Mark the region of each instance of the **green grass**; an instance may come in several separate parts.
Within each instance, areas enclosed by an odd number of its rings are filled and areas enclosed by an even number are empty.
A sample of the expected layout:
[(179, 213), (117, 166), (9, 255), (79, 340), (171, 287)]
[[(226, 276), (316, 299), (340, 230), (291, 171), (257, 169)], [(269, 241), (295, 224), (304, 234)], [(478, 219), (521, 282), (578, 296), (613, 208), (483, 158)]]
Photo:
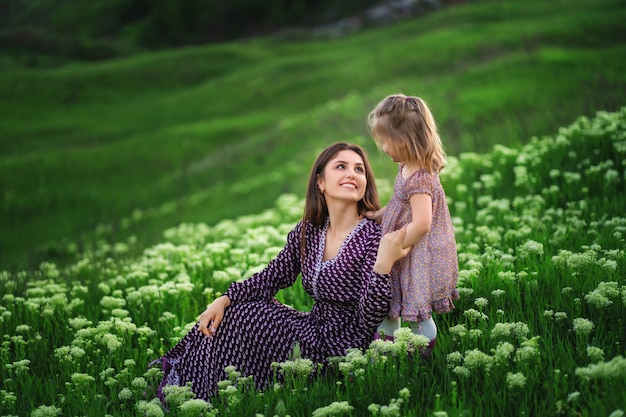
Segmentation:
[(5, 66), (0, 75), (0, 136), (0, 267), (15, 270), (35, 267), (44, 259), (71, 260), (74, 243), (83, 248), (102, 238), (111, 242), (135, 236), (141, 246), (159, 241), (162, 229), (186, 221), (205, 221), (212, 224), (227, 216), (254, 213), (270, 206), (282, 192), (301, 192), (314, 154), (330, 142), (345, 140), (361, 143), (370, 151), (378, 176), (390, 178), (394, 170), (385, 158), (379, 158), (366, 129), (366, 116), (376, 103), (388, 94), (400, 91), (425, 97), (438, 121), (448, 153), (455, 156), (464, 151), (488, 151), (497, 143), (513, 145), (527, 142), (532, 136), (546, 134), (584, 114), (617, 109), (626, 101), (626, 66), (623, 22), (626, 12), (622, 1), (581, 1), (477, 2), (448, 8), (421, 18), (336, 39), (293, 39), (273, 37), (138, 55), (99, 63), (71, 63), (58, 68), (28, 69)]
[[(332, 359), (329, 373), (309, 379), (313, 364), (298, 359), (277, 364), (277, 372), (287, 372), (286, 381), (263, 392), (250, 391), (244, 375), (230, 374), (230, 389), (224, 381), (220, 398), (208, 404), (190, 401), (191, 394), (185, 386), (170, 394), (168, 416), (381, 416), (596, 416), (622, 416), (626, 402), (625, 311), (626, 297), (626, 109), (577, 119), (573, 124), (519, 146), (497, 146), (489, 153), (463, 152), (453, 158), (441, 175), (453, 219), (459, 255), (459, 299), (453, 312), (434, 316), (439, 329), (433, 358), (425, 363), (409, 355), (411, 343), (420, 343), (409, 334), (397, 334), (395, 343), (375, 341), (365, 352), (352, 351), (344, 357)], [(214, 223), (186, 223), (163, 231), (159, 242), (136, 256), (128, 256), (133, 242), (97, 243), (65, 266), (45, 261), (36, 271), (0, 272), (0, 336), (0, 415), (166, 416), (153, 392), (162, 375), (158, 368), (146, 369), (148, 363), (172, 348), (195, 322), (199, 312), (231, 283), (260, 269), (283, 247), (286, 235), (300, 218), (303, 202), (298, 195), (284, 194), (267, 210)], [(299, 283), (278, 293), (280, 301), (307, 311), (313, 302)], [(379, 181), (383, 200), (390, 198), (390, 180)], [(254, 188), (257, 178), (251, 177), (239, 186)]]

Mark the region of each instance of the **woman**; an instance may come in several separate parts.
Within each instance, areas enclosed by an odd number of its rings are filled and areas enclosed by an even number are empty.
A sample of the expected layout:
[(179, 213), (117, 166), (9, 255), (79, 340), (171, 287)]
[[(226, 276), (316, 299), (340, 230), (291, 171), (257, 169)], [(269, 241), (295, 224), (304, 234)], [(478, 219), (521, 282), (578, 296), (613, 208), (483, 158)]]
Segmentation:
[[(299, 346), (301, 358), (310, 358), (314, 363), (325, 363), (327, 357), (344, 355), (349, 348), (367, 348), (377, 327), (387, 314), (390, 301), (389, 273), (395, 261), (406, 255), (408, 250), (402, 248), (404, 228), (382, 238), (378, 223), (365, 217), (365, 212), (378, 210), (380, 206), (372, 172), (364, 150), (356, 144), (337, 143), (323, 150), (314, 164), (309, 180), (303, 218), (288, 235), (286, 245), (264, 270), (241, 282), (232, 283), (226, 293), (212, 302), (201, 315), (199, 321), (181, 341), (162, 357), (154, 362), (162, 365), (164, 377), (159, 389), (159, 396), (163, 400), (162, 387), (167, 384), (183, 385), (192, 381), (192, 390), (198, 397), (207, 401), (218, 393), (217, 382), (228, 378), (223, 368), (234, 365), (243, 376), (253, 376), (257, 389), (264, 389), (272, 379), (272, 363), (289, 360), (295, 343)], [(294, 284), (300, 272), (304, 289), (315, 300), (311, 312), (301, 312), (280, 303), (274, 298), (278, 291)]]

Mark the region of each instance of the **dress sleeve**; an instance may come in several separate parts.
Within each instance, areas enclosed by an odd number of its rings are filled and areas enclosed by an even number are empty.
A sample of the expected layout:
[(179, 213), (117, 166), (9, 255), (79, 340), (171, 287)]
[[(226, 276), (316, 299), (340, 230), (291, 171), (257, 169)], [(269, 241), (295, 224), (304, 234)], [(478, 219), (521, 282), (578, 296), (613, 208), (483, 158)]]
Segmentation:
[(427, 194), (433, 197), (433, 174), (431, 174), (425, 170), (418, 170), (407, 178), (405, 186), (407, 198), (414, 194)]
[(298, 275), (301, 271), (300, 254), (300, 246), (302, 221), (296, 227), (289, 232), (285, 246), (275, 258), (261, 271), (242, 281), (231, 283), (225, 295), (227, 295), (233, 304), (240, 302), (253, 301), (270, 300), (277, 294), (280, 289), (286, 288), (294, 284)]
[(390, 307), (391, 293), (390, 283), (388, 274), (379, 274), (372, 271), (376, 259), (381, 236), (380, 226), (376, 224), (374, 227), (369, 228), (364, 237), (364, 244), (365, 256), (361, 271), (363, 278), (363, 284), (359, 301), (359, 320), (362, 326), (373, 332), (376, 328), (384, 319), (387, 315)]

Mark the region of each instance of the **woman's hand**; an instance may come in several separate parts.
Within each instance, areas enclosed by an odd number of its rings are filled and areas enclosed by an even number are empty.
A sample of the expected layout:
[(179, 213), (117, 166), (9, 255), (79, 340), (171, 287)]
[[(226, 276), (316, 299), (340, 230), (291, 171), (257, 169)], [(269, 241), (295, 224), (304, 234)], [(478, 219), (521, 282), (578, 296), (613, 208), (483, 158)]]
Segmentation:
[(225, 295), (222, 296), (214, 300), (201, 315), (198, 323), (199, 329), (205, 336), (212, 336), (216, 333), (217, 329), (223, 318), (225, 310), (230, 304), (230, 299)]
[(384, 235), (381, 239), (375, 264), (374, 263), (373, 271), (380, 274), (386, 274), (390, 273), (394, 263), (408, 254), (412, 247), (403, 248), (403, 241), (406, 234), (407, 226)]

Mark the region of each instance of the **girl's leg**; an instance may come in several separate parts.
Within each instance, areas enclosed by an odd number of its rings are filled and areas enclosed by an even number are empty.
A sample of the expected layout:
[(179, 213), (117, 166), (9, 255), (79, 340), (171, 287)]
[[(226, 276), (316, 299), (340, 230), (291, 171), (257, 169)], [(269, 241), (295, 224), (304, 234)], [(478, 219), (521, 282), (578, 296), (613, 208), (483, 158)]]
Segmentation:
[(420, 322), (411, 322), (410, 327), (414, 334), (418, 334), (427, 337), (430, 341), (427, 347), (420, 350), (421, 355), (425, 358), (429, 358), (432, 354), (433, 349), (436, 343), (437, 329), (436, 325), (432, 317), (426, 321)]
[[(375, 335), (375, 339), (383, 338), (386, 340), (393, 340), (393, 336), (396, 330), (400, 328), (401, 323), (400, 322), (400, 318), (393, 320), (385, 319), (379, 326), (377, 331)], [(384, 337), (380, 336), (383, 335)]]
[(414, 334), (418, 334), (426, 337), (431, 341), (435, 339), (437, 335), (437, 327), (432, 317), (426, 321), (420, 322), (411, 322), (410, 326)]

